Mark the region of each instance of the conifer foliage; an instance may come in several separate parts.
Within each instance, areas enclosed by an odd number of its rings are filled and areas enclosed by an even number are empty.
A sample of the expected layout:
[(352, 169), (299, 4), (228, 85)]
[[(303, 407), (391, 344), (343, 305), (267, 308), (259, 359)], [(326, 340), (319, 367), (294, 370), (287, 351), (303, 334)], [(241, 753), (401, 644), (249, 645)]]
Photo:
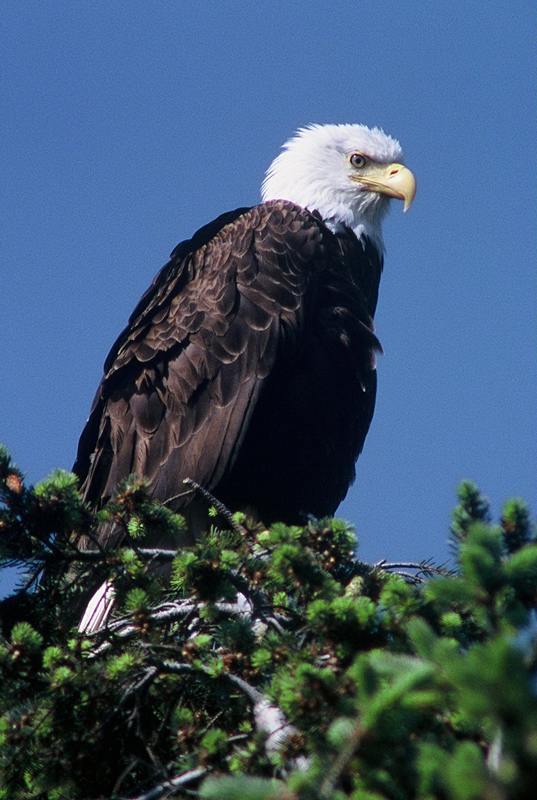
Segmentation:
[[(82, 506), (73, 475), (59, 471), (35, 487), (28, 487), (4, 449), (0, 453), (0, 554), (3, 566), (16, 566), (24, 575), (25, 586), (0, 602), (0, 800), (151, 800), (196, 796), (209, 800), (503, 800), (533, 797), (537, 780), (537, 728), (535, 607), (537, 602), (537, 544), (526, 507), (519, 499), (507, 502), (499, 525), (491, 521), (488, 503), (472, 483), (463, 483), (452, 525), (457, 568), (451, 573), (426, 565), (368, 565), (356, 559), (356, 538), (347, 524), (337, 520), (312, 521), (302, 528), (276, 524), (267, 530), (236, 515), (228, 526), (219, 517), (201, 545), (178, 551), (143, 548), (147, 531), (181, 532), (183, 519), (150, 501), (143, 481), (134, 477), (120, 487), (114, 500), (97, 517)], [(88, 636), (76, 628), (88, 598), (104, 579), (113, 581), (117, 603), (104, 628)], [(125, 539), (118, 550), (80, 553), (75, 542), (109, 520), (124, 527)]]

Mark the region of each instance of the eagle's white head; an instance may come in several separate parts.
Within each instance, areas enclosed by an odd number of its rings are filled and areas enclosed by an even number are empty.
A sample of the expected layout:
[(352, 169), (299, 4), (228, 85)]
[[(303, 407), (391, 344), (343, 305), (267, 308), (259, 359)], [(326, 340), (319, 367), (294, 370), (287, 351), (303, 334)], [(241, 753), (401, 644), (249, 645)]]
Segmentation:
[(343, 124), (339, 125), (314, 125), (301, 129), (283, 147), (282, 151), (272, 163), (262, 186), (262, 201), (285, 199), (313, 211), (317, 210), (327, 225), (336, 232), (344, 225), (353, 229), (357, 236), (367, 235), (382, 249), (381, 222), (388, 209), (390, 197), (404, 200), (404, 211), (412, 204), (416, 186), (414, 176), (402, 163), (402, 150), (399, 143), (380, 129), (359, 125)]

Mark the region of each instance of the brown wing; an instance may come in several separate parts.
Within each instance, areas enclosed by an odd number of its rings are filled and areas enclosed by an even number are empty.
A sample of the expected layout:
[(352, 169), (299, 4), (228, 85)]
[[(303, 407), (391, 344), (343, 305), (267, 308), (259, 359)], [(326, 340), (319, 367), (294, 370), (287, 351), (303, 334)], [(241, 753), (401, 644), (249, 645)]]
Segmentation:
[(135, 472), (150, 480), (154, 497), (178, 509), (191, 499), (181, 481), (188, 476), (210, 490), (233, 464), (263, 385), (279, 353), (291, 350), (304, 321), (304, 299), (313, 274), (324, 269), (323, 225), (302, 210), (282, 200), (240, 211), (228, 224), (207, 226), (212, 239), (198, 235), (196, 250), (192, 242), (179, 246), (140, 302), (127, 327), (112, 350), (80, 443), (75, 470), (83, 481), (82, 489), (86, 499), (96, 508), (109, 497), (118, 481)]

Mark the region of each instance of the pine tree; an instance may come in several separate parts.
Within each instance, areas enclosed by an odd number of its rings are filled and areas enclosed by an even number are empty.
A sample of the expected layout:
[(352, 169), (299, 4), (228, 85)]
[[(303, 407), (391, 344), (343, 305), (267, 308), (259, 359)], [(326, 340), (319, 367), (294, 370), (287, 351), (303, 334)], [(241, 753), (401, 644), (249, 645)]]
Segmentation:
[[(505, 800), (534, 797), (537, 780), (537, 728), (535, 607), (537, 602), (537, 543), (526, 506), (519, 499), (507, 502), (499, 525), (493, 524), (488, 503), (473, 483), (462, 484), (452, 526), (457, 568), (451, 572), (428, 565), (371, 565), (358, 561), (353, 530), (341, 520), (312, 520), (303, 528), (275, 524), (268, 530), (237, 515), (224, 527), (220, 514), (202, 544), (180, 551), (144, 549), (144, 535), (150, 531), (181, 532), (182, 518), (150, 500), (144, 481), (133, 477), (122, 486), (105, 510), (95, 515), (82, 505), (73, 475), (59, 471), (35, 487), (28, 487), (4, 450), (0, 451), (0, 553), (3, 566), (17, 566), (26, 585), (0, 603), (0, 799), (5, 800), (154, 800), (171, 797), (241, 800)], [(114, 583), (116, 608), (103, 628), (90, 635), (78, 632), (81, 610), (96, 587), (106, 578)], [(111, 519), (125, 529), (124, 545), (113, 551), (78, 552), (77, 537), (93, 535), (99, 524)], [(172, 576), (165, 581), (156, 566), (167, 564)]]

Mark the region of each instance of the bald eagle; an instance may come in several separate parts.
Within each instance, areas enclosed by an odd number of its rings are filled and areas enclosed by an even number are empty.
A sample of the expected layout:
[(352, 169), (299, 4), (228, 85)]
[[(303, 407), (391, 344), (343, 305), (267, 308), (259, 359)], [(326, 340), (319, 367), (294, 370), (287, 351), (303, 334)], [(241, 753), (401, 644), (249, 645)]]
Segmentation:
[[(373, 323), (383, 262), (381, 223), (392, 197), (403, 200), (406, 211), (415, 194), (415, 178), (403, 164), (400, 144), (378, 128), (348, 125), (309, 125), (288, 141), (270, 167), (262, 187), (262, 204), (225, 213), (178, 245), (139, 302), (107, 358), (87, 424), (80, 439), (74, 471), (79, 476), (84, 499), (97, 509), (111, 496), (118, 482), (133, 473), (146, 477), (154, 498), (187, 515), (195, 497), (183, 479), (191, 478), (233, 510), (248, 509), (267, 524), (277, 520), (292, 524), (334, 513), (355, 477), (355, 466), (372, 419), (376, 390), (375, 353), (381, 349)], [(116, 545), (118, 534), (108, 528), (101, 533), (102, 544)]]

